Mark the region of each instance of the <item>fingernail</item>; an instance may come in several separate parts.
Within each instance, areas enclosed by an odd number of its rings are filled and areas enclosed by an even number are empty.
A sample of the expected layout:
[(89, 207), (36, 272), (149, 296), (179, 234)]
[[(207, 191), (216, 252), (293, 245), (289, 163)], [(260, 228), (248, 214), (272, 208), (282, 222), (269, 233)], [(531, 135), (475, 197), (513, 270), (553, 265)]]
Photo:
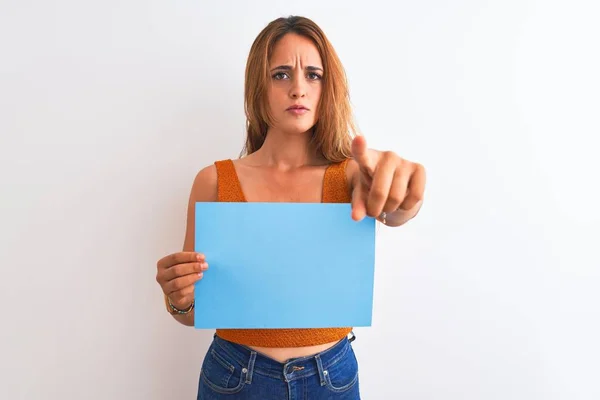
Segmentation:
[(208, 262), (207, 264), (206, 262), (202, 264), (201, 267), (202, 270), (207, 270), (208, 268)]
[(197, 258), (199, 261), (204, 259), (204, 256), (201, 254), (199, 254), (198, 253)]
[(201, 278), (203, 277), (203, 273), (201, 272), (197, 274), (199, 275), (198, 276)]

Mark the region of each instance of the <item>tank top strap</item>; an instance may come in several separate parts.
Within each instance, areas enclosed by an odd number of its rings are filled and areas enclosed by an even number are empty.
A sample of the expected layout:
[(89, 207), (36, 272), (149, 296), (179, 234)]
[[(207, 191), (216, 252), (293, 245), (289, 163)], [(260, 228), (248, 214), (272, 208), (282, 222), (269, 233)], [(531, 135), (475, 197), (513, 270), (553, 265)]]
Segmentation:
[(228, 159), (226, 160), (222, 160), (214, 162), (217, 172), (218, 196), (218, 202), (246, 202), (236, 170), (232, 160)]
[(326, 171), (323, 183), (323, 188), (322, 203), (351, 203), (351, 195), (346, 176), (346, 166), (349, 160), (350, 159), (346, 159), (338, 163), (334, 163), (329, 166)]

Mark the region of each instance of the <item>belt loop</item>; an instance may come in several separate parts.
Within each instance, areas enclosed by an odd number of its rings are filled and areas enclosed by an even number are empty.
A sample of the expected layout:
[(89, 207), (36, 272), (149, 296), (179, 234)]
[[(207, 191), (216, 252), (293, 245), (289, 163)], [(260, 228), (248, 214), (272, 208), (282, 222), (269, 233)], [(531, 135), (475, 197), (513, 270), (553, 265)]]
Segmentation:
[(351, 337), (348, 339), (351, 344), (356, 338), (356, 336), (352, 330), (350, 333)]
[(251, 351), (250, 357), (248, 365), (248, 370), (246, 374), (246, 383), (249, 384), (252, 382), (253, 371), (256, 358), (257, 354), (257, 352), (253, 351)]
[(321, 359), (319, 354), (318, 353), (315, 357), (316, 362), (320, 380), (320, 385), (323, 386), (326, 384), (325, 379), (325, 375)]

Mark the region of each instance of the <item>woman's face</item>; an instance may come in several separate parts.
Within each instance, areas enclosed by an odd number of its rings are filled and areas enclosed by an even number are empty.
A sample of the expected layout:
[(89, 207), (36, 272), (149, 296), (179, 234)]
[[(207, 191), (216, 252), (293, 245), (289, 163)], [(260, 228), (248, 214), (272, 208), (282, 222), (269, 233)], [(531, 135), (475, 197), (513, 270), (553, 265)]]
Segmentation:
[(290, 133), (304, 133), (311, 129), (318, 120), (317, 110), (321, 94), (322, 87), (323, 67), (319, 53), (316, 47), (310, 39), (296, 34), (285, 34), (274, 47), (269, 65), (270, 75), (270, 84), (268, 90), (268, 102), (275, 124), (273, 128)]

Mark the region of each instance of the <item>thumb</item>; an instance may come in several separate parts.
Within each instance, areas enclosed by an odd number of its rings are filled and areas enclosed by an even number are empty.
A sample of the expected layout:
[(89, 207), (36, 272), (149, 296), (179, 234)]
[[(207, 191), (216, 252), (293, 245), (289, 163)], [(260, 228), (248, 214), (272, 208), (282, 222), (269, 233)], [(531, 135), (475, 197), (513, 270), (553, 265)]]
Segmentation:
[(366, 208), (367, 196), (367, 192), (366, 188), (360, 180), (355, 186), (352, 193), (351, 205), (352, 211), (352, 219), (356, 221), (360, 221), (366, 217), (367, 213)]

